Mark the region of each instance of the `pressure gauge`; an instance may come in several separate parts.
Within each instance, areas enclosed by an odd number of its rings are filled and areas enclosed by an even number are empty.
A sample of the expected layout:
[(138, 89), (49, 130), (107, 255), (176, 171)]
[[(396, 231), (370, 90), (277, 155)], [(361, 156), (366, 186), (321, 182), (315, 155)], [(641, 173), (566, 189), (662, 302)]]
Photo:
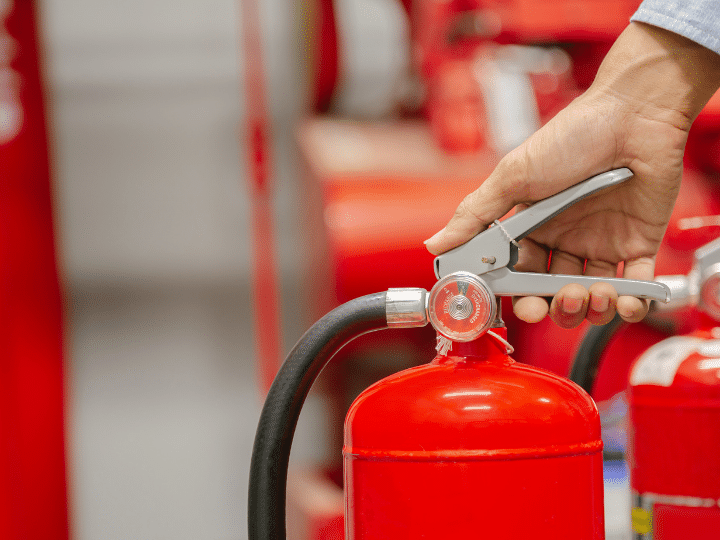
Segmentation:
[(428, 317), (432, 325), (438, 332), (451, 340), (459, 342), (467, 342), (476, 339), (486, 331), (492, 324), (496, 316), (496, 307), (495, 296), (484, 281), (475, 274), (460, 271), (450, 274), (439, 280), (429, 293), (428, 306)]

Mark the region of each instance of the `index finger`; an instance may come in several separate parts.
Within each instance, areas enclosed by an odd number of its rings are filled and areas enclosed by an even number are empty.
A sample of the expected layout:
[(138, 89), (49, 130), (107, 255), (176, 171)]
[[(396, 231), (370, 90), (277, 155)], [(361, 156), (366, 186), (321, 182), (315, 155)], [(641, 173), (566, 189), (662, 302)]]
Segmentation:
[(465, 197), (458, 206), (453, 216), (445, 227), (425, 242), (426, 247), (432, 254), (437, 255), (463, 244), (485, 229), (489, 224), (502, 217), (518, 203), (527, 200), (526, 188), (527, 184), (526, 179), (520, 168), (511, 164), (515, 161), (506, 156), (498, 165), (485, 182), (477, 189)]

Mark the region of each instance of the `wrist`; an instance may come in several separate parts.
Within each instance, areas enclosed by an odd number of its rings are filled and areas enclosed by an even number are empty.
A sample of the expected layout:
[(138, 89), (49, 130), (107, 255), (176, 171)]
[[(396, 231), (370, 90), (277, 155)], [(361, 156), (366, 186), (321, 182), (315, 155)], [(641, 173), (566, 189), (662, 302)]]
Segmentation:
[(604, 60), (588, 93), (608, 96), (622, 103), (627, 113), (665, 122), (688, 132), (695, 118), (720, 85), (720, 55), (686, 38), (663, 29), (642, 23), (631, 23), (615, 43)]

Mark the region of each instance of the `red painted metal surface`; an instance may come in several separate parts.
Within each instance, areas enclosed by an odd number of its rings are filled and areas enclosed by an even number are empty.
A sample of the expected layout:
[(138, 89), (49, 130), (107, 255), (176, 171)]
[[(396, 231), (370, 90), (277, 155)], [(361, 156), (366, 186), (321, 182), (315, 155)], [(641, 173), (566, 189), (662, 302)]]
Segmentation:
[(429, 364), (403, 371), (380, 381), (361, 394), (350, 409), (346, 421), (344, 454), (346, 501), (346, 540), (358, 540), (382, 538), (444, 540), (451, 538), (559, 539), (596, 540), (604, 538), (602, 462), (599, 417), (593, 401), (577, 385), (548, 372), (512, 361), (498, 341), (486, 334), (471, 344), (455, 345), (454, 356), (438, 356)]
[(257, 0), (244, 0), (240, 2), (242, 9), (242, 27), (244, 40), (246, 115), (244, 135), (241, 139), (248, 166), (248, 182), (250, 189), (252, 209), (253, 249), (253, 304), (255, 319), (255, 336), (260, 388), (264, 395), (270, 387), (281, 363), (279, 287), (274, 252), (273, 202), (270, 151), (270, 123), (267, 110), (260, 30), (259, 4)]
[(475, 62), (471, 60), (449, 60), (439, 66), (435, 75), (428, 83), (427, 115), (434, 136), (441, 147), (451, 152), (475, 152), (487, 145), (487, 133), (488, 129), (480, 84), (473, 71)]
[(0, 9), (0, 179), (0, 339), (0, 539), (59, 540), (68, 538), (64, 427), (64, 392), (61, 299), (56, 267), (53, 231), (49, 162), (35, 1), (2, 2)]
[[(490, 40), (500, 43), (594, 43), (603, 42), (612, 43), (627, 25), (630, 17), (640, 4), (639, 0), (456, 0), (444, 2), (429, 0), (415, 0), (413, 8), (413, 29), (414, 53), (421, 75), (425, 78), (430, 78), (440, 65), (449, 60), (466, 58), (473, 53), (478, 44)], [(475, 19), (469, 24), (468, 15)]]
[[(633, 369), (629, 394), (631, 428), (629, 432), (628, 456), (631, 469), (631, 486), (634, 494), (633, 523), (636, 540), (716, 539), (720, 533), (720, 428), (720, 342), (715, 322), (705, 318), (702, 327), (686, 336), (659, 344), (664, 349), (652, 349), (638, 359)], [(688, 338), (699, 338), (695, 344), (689, 343)], [(637, 370), (647, 374), (641, 377)]]
[(325, 114), (330, 108), (339, 77), (339, 45), (333, 0), (309, 0), (303, 3), (308, 12), (309, 19), (307, 23), (307, 41), (304, 45), (309, 54), (307, 59), (309, 63), (308, 67), (311, 75), (310, 104), (311, 110)]

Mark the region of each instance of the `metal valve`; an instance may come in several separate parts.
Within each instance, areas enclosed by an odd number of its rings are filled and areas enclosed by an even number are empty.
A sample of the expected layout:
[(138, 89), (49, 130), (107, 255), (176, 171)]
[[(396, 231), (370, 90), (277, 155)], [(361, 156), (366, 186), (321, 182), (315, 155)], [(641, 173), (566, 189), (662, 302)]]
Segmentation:
[[(434, 266), (438, 281), (427, 296), (423, 289), (391, 289), (388, 293), (388, 323), (393, 326), (421, 326), (429, 320), (438, 332), (448, 340), (462, 342), (475, 340), (492, 326), (497, 314), (496, 296), (553, 296), (565, 285), (577, 283), (588, 288), (593, 284), (602, 281), (614, 286), (619, 295), (628, 295), (667, 303), (671, 298), (671, 289), (667, 283), (613, 278), (520, 272), (513, 269), (518, 259), (519, 241), (543, 224), (575, 203), (600, 191), (618, 185), (632, 177), (632, 172), (625, 168), (597, 175), (546, 199), (540, 201), (502, 222), (498, 221), (466, 243), (437, 257)], [(716, 287), (709, 293), (716, 301), (720, 318), (720, 260), (718, 260)], [(426, 301), (427, 320), (423, 306)], [(672, 292), (679, 291), (677, 285)]]
[(629, 169), (623, 168), (600, 174), (577, 184), (555, 195), (542, 200), (519, 212), (502, 222), (498, 221), (466, 243), (435, 258), (435, 272), (439, 279), (457, 271), (468, 271), (480, 276), (497, 296), (553, 296), (565, 285), (576, 283), (588, 288), (593, 284), (600, 281), (613, 285), (619, 295), (626, 295), (666, 302), (670, 299), (670, 289), (662, 283), (615, 278), (602, 278), (587, 276), (548, 274), (516, 271), (514, 267), (518, 259), (518, 242), (540, 226), (577, 202), (602, 190), (621, 184), (634, 175)]
[(660, 276), (656, 278), (657, 281), (663, 283), (672, 290), (672, 301), (665, 306), (658, 304), (652, 307), (658, 311), (672, 311), (690, 306), (696, 306), (716, 320), (720, 320), (720, 239), (716, 239), (695, 251), (694, 257), (695, 261), (693, 268), (688, 275)]
[(449, 275), (438, 281), (429, 293), (428, 302), (428, 318), (434, 328), (444, 336), (454, 341), (461, 342), (473, 341), (489, 329), (496, 317), (497, 312), (495, 296), (483, 279), (469, 272), (460, 271)]

